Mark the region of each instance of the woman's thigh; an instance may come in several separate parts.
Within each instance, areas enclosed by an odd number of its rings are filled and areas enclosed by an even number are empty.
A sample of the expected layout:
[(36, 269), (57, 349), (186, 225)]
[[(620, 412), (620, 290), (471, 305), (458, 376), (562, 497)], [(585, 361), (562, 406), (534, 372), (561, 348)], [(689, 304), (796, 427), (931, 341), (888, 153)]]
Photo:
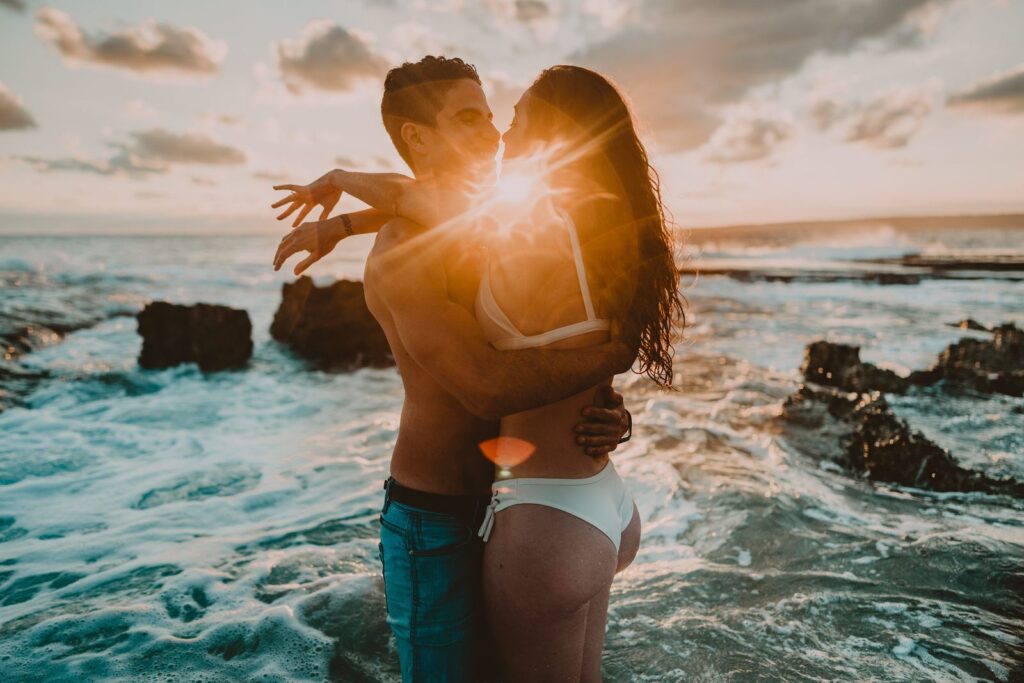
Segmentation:
[(519, 504), (497, 513), (494, 528), (484, 551), (484, 600), (493, 635), (512, 680), (555, 678), (568, 671), (572, 678), (578, 677), (582, 665), (589, 602), (606, 591), (612, 580), (617, 564), (617, 552), (608, 537), (594, 526), (566, 512), (540, 505)]
[(641, 521), (638, 509), (634, 502), (633, 507), (633, 514), (629, 525), (622, 533), (620, 540), (617, 562), (616, 573), (625, 569), (633, 562), (640, 546), (641, 534)]

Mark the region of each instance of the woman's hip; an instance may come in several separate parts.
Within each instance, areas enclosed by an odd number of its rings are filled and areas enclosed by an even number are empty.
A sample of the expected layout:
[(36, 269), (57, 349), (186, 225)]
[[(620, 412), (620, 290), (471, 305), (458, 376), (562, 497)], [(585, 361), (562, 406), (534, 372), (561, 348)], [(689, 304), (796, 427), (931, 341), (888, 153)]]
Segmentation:
[[(507, 520), (504, 524), (514, 524), (524, 528), (522, 541), (527, 541), (530, 537), (547, 538), (549, 529), (582, 538), (593, 536), (590, 527), (600, 532), (617, 553), (622, 532), (629, 525), (633, 514), (633, 499), (612, 464), (609, 460), (599, 473), (585, 478), (567, 478), (519, 477), (496, 481), (492, 486), (492, 497), (479, 532), (480, 537), (487, 541), (500, 515)], [(514, 508), (525, 508), (517, 514), (508, 515)], [(539, 509), (525, 512), (526, 507)], [(530, 525), (537, 525), (537, 529), (529, 530)]]

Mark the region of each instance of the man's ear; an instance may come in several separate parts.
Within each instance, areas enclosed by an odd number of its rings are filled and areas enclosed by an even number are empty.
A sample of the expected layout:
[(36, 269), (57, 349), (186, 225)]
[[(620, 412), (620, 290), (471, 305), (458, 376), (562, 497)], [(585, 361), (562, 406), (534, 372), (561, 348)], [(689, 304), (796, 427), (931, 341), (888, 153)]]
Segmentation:
[(420, 155), (426, 154), (426, 146), (424, 138), (425, 132), (418, 124), (411, 122), (405, 122), (400, 129), (400, 133), (401, 137), (410, 151), (414, 152)]

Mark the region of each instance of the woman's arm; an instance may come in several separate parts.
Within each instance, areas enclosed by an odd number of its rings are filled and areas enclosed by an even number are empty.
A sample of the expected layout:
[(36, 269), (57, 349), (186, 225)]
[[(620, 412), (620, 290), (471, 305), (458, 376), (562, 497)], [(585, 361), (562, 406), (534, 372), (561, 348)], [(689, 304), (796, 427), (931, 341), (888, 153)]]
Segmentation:
[(301, 208), (293, 223), (296, 228), (316, 205), (324, 206), (320, 220), (326, 219), (344, 191), (374, 208), (385, 213), (406, 218), (427, 227), (432, 227), (440, 223), (444, 215), (452, 215), (454, 208), (453, 193), (442, 193), (435, 182), (419, 180), (395, 173), (365, 173), (334, 169), (307, 185), (282, 184), (273, 186), (278, 190), (288, 190), (293, 194), (272, 204), (272, 209), (291, 204), (277, 219), (282, 220)]
[(327, 252), (331, 251), (340, 241), (349, 236), (376, 233), (393, 216), (375, 208), (370, 208), (359, 211), (340, 215), (325, 221), (326, 226), (322, 240)]
[(274, 270), (278, 270), (290, 256), (300, 251), (308, 251), (309, 255), (295, 266), (294, 273), (297, 277), (307, 268), (331, 252), (339, 242), (347, 237), (358, 234), (368, 234), (376, 232), (392, 217), (376, 209), (371, 208), (361, 211), (334, 217), (326, 220), (306, 222), (293, 230), (281, 240), (274, 258)]
[(427, 227), (435, 226), (442, 220), (442, 216), (451, 211), (444, 211), (442, 204), (442, 196), (436, 183), (419, 180), (395, 173), (366, 173), (335, 169), (327, 174), (329, 181), (338, 191), (349, 194), (374, 208), (389, 214), (406, 218)]

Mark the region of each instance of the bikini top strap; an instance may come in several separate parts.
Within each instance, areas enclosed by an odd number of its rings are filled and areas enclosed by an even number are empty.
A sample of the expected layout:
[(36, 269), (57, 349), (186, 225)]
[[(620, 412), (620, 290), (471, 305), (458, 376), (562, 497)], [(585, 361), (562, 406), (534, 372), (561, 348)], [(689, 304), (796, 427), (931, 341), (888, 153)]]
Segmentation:
[(576, 227), (570, 213), (560, 208), (559, 211), (566, 223), (570, 237), (578, 280), (588, 320), (596, 319), (596, 315), (592, 301), (589, 287), (581, 248)]

